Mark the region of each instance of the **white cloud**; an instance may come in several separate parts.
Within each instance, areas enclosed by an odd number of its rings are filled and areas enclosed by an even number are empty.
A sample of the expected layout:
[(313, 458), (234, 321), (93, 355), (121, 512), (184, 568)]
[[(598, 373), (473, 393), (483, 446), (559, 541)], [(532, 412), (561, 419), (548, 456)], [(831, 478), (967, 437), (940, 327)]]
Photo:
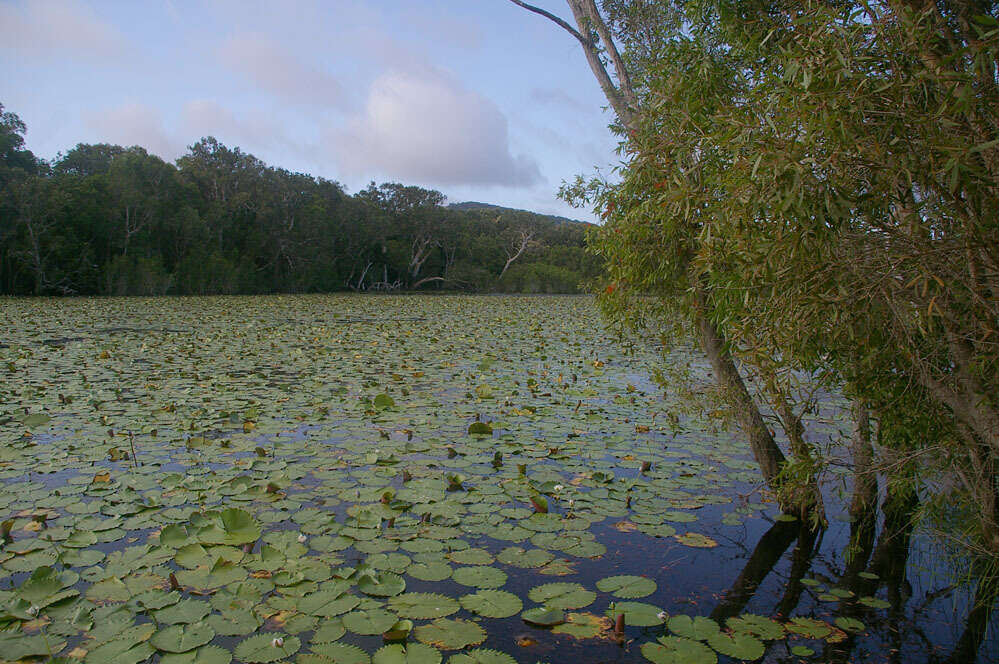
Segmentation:
[(344, 169), (357, 175), (375, 174), (436, 185), (476, 184), (521, 187), (533, 185), (542, 180), (537, 164), (528, 156), (513, 156), (510, 150), (507, 119), (493, 102), (465, 88), (457, 81), (437, 71), (426, 70), (418, 72), (393, 72), (382, 75), (372, 84), (367, 102), (362, 114), (351, 122), (347, 129), (331, 132), (334, 154)]
[(134, 145), (141, 146), (149, 152), (169, 161), (181, 155), (185, 150), (183, 143), (170, 136), (165, 129), (159, 113), (156, 109), (139, 103), (129, 103), (109, 110), (88, 113), (84, 115), (84, 123), (99, 135), (96, 141), (116, 144), (128, 147)]
[(117, 30), (103, 20), (89, 7), (76, 0), (29, 0), (20, 5), (0, 4), (0, 48), (7, 48), (28, 53), (34, 56), (56, 56), (68, 52), (77, 57), (104, 59), (120, 58), (126, 50), (125, 41)]
[(328, 72), (319, 67), (300, 61), (267, 36), (257, 33), (243, 33), (227, 39), (217, 52), (223, 64), (250, 80), (263, 91), (276, 95), (285, 101), (301, 105), (317, 106), (343, 109), (349, 107), (349, 98), (343, 85)]
[[(246, 110), (238, 115), (215, 101), (206, 99), (188, 101), (184, 106), (181, 115), (183, 132), (190, 142), (210, 135), (231, 146), (237, 146), (250, 151), (274, 149), (299, 156), (312, 156), (310, 151), (289, 138), (281, 125), (270, 114)], [(280, 162), (277, 166), (287, 166)]]

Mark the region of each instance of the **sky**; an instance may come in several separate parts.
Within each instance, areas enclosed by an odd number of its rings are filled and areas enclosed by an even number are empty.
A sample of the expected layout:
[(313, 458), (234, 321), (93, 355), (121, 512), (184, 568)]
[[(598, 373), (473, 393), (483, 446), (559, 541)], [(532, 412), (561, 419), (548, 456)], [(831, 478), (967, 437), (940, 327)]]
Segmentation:
[[(0, 103), (27, 123), (26, 146), (41, 158), (52, 159), (82, 142), (138, 145), (171, 162), (202, 137), (210, 135), (278, 167), (336, 180), (353, 194), (371, 182), (395, 181), (438, 189), (452, 202), (474, 200), (593, 221), (591, 211), (571, 208), (556, 197), (561, 182), (601, 173), (608, 177), (617, 161), (616, 140), (607, 128), (613, 118), (577, 42), (558, 26), (505, 0), (0, 0)], [(556, 0), (538, 0), (534, 4), (571, 19), (567, 5)]]

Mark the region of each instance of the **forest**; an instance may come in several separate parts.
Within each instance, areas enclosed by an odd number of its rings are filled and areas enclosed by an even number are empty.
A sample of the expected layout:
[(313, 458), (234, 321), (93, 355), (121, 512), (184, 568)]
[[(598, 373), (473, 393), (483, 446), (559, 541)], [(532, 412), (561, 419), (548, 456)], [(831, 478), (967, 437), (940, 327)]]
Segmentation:
[(0, 295), (183, 295), (432, 290), (478, 292), (573, 293), (601, 271), (601, 259), (585, 251), (584, 235), (589, 224), (491, 205), (467, 203), (447, 206), (441, 192), (395, 183), (374, 184), (351, 196), (335, 181), (273, 167), (250, 155), (207, 136), (190, 147), (190, 152), (171, 164), (137, 146), (79, 144), (49, 163), (36, 157), (24, 145), (25, 123), (0, 107)]

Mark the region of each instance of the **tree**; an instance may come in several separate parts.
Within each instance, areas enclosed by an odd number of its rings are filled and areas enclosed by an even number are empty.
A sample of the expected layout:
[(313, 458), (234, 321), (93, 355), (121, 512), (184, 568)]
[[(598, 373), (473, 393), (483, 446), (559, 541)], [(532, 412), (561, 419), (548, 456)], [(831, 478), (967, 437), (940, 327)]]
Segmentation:
[[(634, 281), (630, 284), (641, 291), (654, 293), (663, 302), (682, 302), (678, 312), (688, 317), (710, 362), (719, 388), (730, 405), (732, 414), (746, 436), (766, 481), (774, 491), (783, 510), (818, 522), (823, 519), (820, 494), (812, 472), (801, 482), (788, 482), (787, 461), (766, 424), (759, 407), (747, 387), (732, 355), (729, 341), (719, 323), (710, 285), (693, 261), (703, 224), (695, 210), (666, 229), (668, 236), (640, 239), (663, 254), (668, 264), (660, 264), (654, 284), (646, 278), (643, 283)], [(519, 0), (511, 0), (515, 4), (550, 19), (571, 34), (581, 45), (588, 62), (623, 130), (634, 138), (641, 126), (639, 93), (632, 83), (628, 65), (618, 48), (610, 27), (592, 0), (567, 0), (576, 23), (576, 28), (549, 12)], [(793, 450), (806, 465), (812, 465), (806, 451), (799, 446)], [(687, 156), (697, 168), (704, 157), (696, 151)], [(613, 80), (606, 69), (605, 59), (612, 64), (617, 80)], [(605, 217), (615, 211), (608, 206)], [(633, 149), (639, 146), (637, 142), (627, 147)], [(675, 11), (669, 11), (666, 16), (675, 16)]]
[[(595, 183), (575, 190), (599, 201), (607, 219), (595, 242), (608, 259), (614, 294), (655, 293), (661, 313), (684, 313), (724, 331), (723, 340), (757, 382), (795, 447), (801, 447), (800, 408), (794, 409), (795, 377), (802, 375), (842, 388), (854, 401), (857, 414), (855, 457), (862, 465), (872, 459), (867, 412), (871, 412), (880, 448), (890, 461), (888, 482), (921, 483), (942, 502), (964, 506), (966, 519), (947, 519), (951, 537), (994, 560), (999, 556), (999, 352), (995, 340), (999, 327), (999, 225), (999, 7), (994, 3), (835, 3), (703, 2), (604, 2), (608, 25), (623, 45), (623, 58), (634, 78), (640, 106), (627, 127), (627, 161), (620, 184)], [(869, 502), (874, 489), (859, 480), (859, 502)], [(939, 483), (940, 473), (952, 474), (953, 483)], [(796, 452), (802, 469), (815, 465)]]

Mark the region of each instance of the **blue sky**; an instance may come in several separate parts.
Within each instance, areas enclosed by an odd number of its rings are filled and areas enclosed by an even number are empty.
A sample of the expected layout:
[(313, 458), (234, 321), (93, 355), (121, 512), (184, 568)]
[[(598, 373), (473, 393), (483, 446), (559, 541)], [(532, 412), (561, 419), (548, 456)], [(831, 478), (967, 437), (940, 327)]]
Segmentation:
[[(608, 173), (617, 161), (614, 138), (606, 127), (613, 118), (576, 42), (557, 26), (504, 0), (349, 1), (333, 0), (142, 0), (138, 1), (0, 0), (0, 102), (28, 123), (27, 144), (38, 156), (50, 159), (80, 142), (140, 145), (171, 161), (200, 137), (212, 135), (273, 165), (337, 180), (353, 193), (371, 181), (398, 181), (441, 189), (451, 201), (476, 200), (593, 220), (589, 210), (572, 210), (554, 196), (561, 182), (581, 174)], [(563, 2), (539, 0), (536, 4), (568, 18), (572, 16)]]

